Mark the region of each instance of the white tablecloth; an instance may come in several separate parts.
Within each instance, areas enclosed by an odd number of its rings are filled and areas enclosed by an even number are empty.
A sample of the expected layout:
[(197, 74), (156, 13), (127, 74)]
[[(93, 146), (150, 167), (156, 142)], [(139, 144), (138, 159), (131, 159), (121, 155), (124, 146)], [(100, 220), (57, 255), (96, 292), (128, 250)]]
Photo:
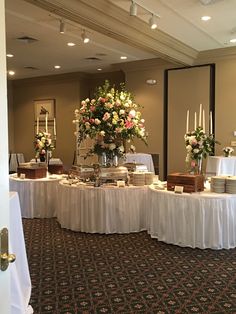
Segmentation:
[(77, 231), (96, 233), (120, 233), (135, 232), (143, 230), (146, 230), (147, 192), (147, 187), (126, 187), (122, 188), (114, 187), (101, 187), (97, 188), (91, 187), (80, 187), (64, 185), (60, 183), (58, 193), (57, 218), (62, 227)]
[(19, 195), (22, 217), (29, 218), (48, 218), (56, 216), (56, 199), (58, 191), (58, 182), (61, 178), (61, 176), (55, 176), (54, 175), (55, 179), (46, 178), (38, 179), (22, 179), (18, 178), (14, 176), (10, 176), (10, 191), (17, 191)]
[(205, 192), (189, 194), (177, 194), (167, 191), (158, 191), (150, 188), (150, 207), (149, 216), (147, 220), (148, 231), (152, 237), (158, 238), (158, 240), (182, 246), (198, 247), (202, 249), (209, 248), (216, 249), (227, 248), (227, 249), (236, 247), (236, 195), (226, 194), (220, 194)]
[[(19, 163), (23, 163), (25, 162), (24, 157), (25, 156), (21, 153), (11, 153), (11, 159), (9, 154), (10, 162), (9, 167), (9, 171), (15, 171), (16, 173), (18, 165), (17, 160), (18, 157), (18, 161)], [(17, 159), (16, 157), (17, 154)]]
[(148, 171), (155, 173), (154, 169), (153, 160), (151, 154), (140, 153), (136, 153), (132, 154), (133, 153), (127, 153), (125, 162), (130, 163), (141, 163), (147, 166)]
[(206, 175), (208, 176), (221, 175), (236, 175), (236, 157), (234, 156), (230, 157), (216, 156), (209, 156), (207, 159)]
[(33, 313), (32, 307), (28, 305), (30, 300), (31, 292), (31, 283), (26, 253), (25, 248), (24, 236), (22, 226), (21, 214), (19, 200), (17, 192), (10, 192), (10, 231), (9, 236), (10, 247), (9, 252), (16, 254), (16, 261), (10, 265), (11, 289), (11, 314), (20, 314)]

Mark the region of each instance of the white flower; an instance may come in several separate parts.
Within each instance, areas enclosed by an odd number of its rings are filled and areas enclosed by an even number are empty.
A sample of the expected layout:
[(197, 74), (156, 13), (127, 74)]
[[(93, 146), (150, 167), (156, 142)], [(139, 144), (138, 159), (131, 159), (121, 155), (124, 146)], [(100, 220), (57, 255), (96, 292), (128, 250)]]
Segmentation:
[(94, 122), (97, 126), (98, 125), (102, 122), (97, 118), (95, 118)]
[(123, 153), (124, 151), (124, 146), (122, 145), (118, 147), (118, 150)]
[(192, 151), (196, 154), (199, 153), (199, 149), (195, 148), (197, 149), (195, 149)]
[(117, 146), (113, 143), (112, 142), (109, 146), (110, 151), (111, 150), (114, 150), (116, 147)]
[(101, 130), (103, 131), (100, 131), (100, 135), (103, 136), (105, 136), (105, 131)]
[(125, 110), (123, 109), (122, 108), (119, 112), (120, 116), (121, 115), (125, 114)]
[(187, 145), (186, 148), (187, 152), (191, 152), (192, 150), (192, 146), (191, 145)]

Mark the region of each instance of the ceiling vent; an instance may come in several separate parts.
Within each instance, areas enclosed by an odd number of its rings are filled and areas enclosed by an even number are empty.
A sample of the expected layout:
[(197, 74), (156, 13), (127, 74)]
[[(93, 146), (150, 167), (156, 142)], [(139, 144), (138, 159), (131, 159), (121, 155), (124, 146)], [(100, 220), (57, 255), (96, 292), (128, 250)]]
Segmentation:
[(206, 5), (210, 5), (220, 1), (223, 1), (221, 0), (200, 0), (201, 4)]
[(96, 57), (88, 57), (86, 58), (85, 59), (85, 60), (96, 61), (100, 61), (102, 60)]
[(31, 66), (24, 66), (24, 69), (33, 70), (40, 70), (38, 68)]
[(22, 37), (17, 38), (17, 40), (23, 43), (28, 44), (33, 43), (39, 40), (36, 39), (28, 36), (24, 36)]

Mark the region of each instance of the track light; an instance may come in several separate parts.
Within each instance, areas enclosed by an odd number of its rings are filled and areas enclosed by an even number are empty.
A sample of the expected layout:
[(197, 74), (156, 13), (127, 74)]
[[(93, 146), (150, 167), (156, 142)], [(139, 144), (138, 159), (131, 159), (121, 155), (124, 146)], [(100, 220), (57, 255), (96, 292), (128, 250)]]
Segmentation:
[(151, 28), (152, 29), (156, 29), (157, 27), (157, 21), (155, 16), (154, 15), (153, 13), (149, 20), (149, 24)]
[(137, 16), (137, 5), (133, 0), (130, 7), (130, 16)]
[(61, 19), (60, 21), (60, 33), (63, 34), (65, 33), (65, 24)]
[(82, 39), (84, 43), (88, 43), (90, 40), (85, 31), (84, 29), (81, 35)]

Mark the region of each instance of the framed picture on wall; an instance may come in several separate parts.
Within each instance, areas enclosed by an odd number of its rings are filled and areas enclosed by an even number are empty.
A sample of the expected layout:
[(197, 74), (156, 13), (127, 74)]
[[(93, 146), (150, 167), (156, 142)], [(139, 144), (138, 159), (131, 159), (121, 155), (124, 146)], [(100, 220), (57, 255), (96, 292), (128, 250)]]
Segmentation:
[(41, 100), (36, 100), (34, 101), (35, 119), (36, 122), (37, 118), (41, 121), (45, 120), (46, 116), (46, 112), (47, 113), (47, 117), (49, 121), (54, 119), (55, 115), (55, 99), (43, 99)]

